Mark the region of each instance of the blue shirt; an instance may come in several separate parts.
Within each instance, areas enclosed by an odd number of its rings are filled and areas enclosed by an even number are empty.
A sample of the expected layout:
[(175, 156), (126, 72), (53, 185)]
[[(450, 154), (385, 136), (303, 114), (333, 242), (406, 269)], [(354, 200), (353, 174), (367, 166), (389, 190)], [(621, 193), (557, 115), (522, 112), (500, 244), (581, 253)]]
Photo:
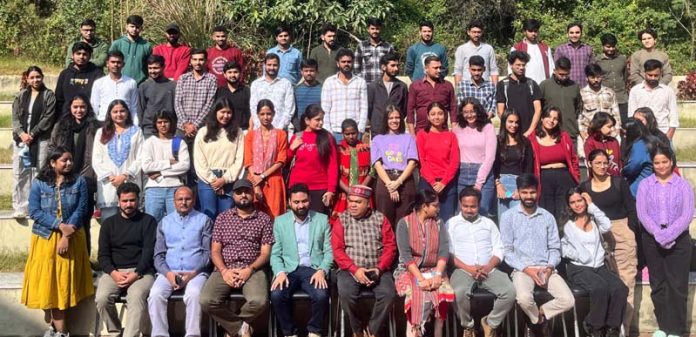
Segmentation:
[(299, 259), (299, 265), (302, 266), (311, 267), (311, 262), (309, 244), (310, 246), (309, 227), (311, 219), (308, 213), (304, 221), (300, 222), (295, 217), (294, 225), (297, 244)]
[(296, 131), (300, 130), (299, 125), (299, 121), (301, 121), (306, 108), (308, 106), (312, 104), (321, 104), (321, 94), (322, 86), (323, 85), (319, 84), (312, 86), (307, 85), (307, 83), (303, 81), (295, 86), (294, 90), (295, 104), (297, 110), (295, 119), (298, 123), (295, 125)]
[(560, 240), (557, 225), (554, 216), (543, 208), (537, 207), (534, 213), (529, 215), (525, 212), (521, 205), (503, 213), (500, 223), (501, 237), (504, 248), (504, 259), (508, 265), (519, 271), (529, 266), (557, 266), (561, 259), (560, 248)]
[(288, 50), (282, 51), (279, 46), (276, 46), (267, 50), (267, 53), (273, 53), (279, 56), (280, 60), (278, 75), (278, 77), (287, 79), (294, 85), (298, 83), (300, 79), (300, 65), (303, 58), (301, 52), (297, 49), (291, 46)]
[(177, 212), (170, 213), (162, 219), (158, 226), (154, 255), (154, 262), (157, 272), (165, 275), (170, 271), (195, 271), (199, 273), (207, 271), (210, 261), (210, 253), (212, 230), (212, 222), (205, 214), (192, 209), (188, 215), (182, 216)]

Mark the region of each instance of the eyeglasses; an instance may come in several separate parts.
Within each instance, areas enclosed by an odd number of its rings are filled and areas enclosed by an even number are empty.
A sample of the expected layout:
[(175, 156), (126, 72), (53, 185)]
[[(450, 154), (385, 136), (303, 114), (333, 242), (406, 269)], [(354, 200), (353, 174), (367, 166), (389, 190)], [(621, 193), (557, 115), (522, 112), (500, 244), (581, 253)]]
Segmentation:
[(241, 188), (234, 191), (235, 196), (236, 195), (249, 194), (253, 193), (249, 190), (245, 188)]

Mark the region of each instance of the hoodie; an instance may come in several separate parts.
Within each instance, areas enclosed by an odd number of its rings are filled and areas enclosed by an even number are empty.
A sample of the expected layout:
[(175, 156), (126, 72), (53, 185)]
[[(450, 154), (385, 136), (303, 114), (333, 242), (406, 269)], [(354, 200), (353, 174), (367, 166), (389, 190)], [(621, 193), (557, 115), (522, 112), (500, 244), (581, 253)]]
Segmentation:
[(153, 49), (151, 43), (139, 37), (134, 41), (130, 40), (126, 34), (120, 38), (114, 41), (110, 47), (110, 51), (117, 50), (121, 51), (124, 55), (124, 66), (122, 70), (122, 74), (132, 78), (139, 84), (146, 80), (148, 76), (146, 60), (152, 53)]
[(88, 62), (83, 68), (79, 69), (72, 63), (60, 73), (57, 82), (55, 91), (56, 99), (56, 108), (59, 109), (57, 115), (62, 116), (68, 109), (67, 103), (77, 94), (84, 94), (88, 100), (91, 96), (92, 87), (95, 81), (104, 75), (103, 70), (92, 63)]

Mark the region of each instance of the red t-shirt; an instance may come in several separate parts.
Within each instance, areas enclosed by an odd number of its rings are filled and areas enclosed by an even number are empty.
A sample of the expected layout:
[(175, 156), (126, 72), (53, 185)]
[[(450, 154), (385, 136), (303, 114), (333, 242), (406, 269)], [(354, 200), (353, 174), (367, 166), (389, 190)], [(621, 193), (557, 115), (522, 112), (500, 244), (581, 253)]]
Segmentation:
[[(229, 46), (227, 49), (221, 50), (215, 47), (211, 47), (207, 49), (207, 66), (209, 72), (216, 76), (218, 86), (224, 86), (226, 82), (223, 69), (225, 64), (230, 61), (236, 61), (243, 70), (244, 68), (244, 61), (242, 53), (238, 48)], [(242, 73), (242, 77), (240, 80), (244, 81), (244, 73)]]

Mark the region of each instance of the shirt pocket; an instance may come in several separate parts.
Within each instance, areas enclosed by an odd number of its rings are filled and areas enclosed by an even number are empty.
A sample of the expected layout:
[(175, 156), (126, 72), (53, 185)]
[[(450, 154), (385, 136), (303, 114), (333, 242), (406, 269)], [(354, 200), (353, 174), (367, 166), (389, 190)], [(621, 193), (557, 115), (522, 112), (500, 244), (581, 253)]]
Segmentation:
[(41, 199), (41, 209), (45, 211), (49, 211), (52, 213), (56, 207), (55, 197), (55, 193), (52, 191), (42, 191), (40, 201)]
[(73, 210), (77, 208), (77, 204), (79, 199), (79, 190), (76, 185), (75, 187), (70, 187), (64, 190), (62, 197), (64, 198), (61, 201), (64, 212), (69, 210), (71, 214)]

